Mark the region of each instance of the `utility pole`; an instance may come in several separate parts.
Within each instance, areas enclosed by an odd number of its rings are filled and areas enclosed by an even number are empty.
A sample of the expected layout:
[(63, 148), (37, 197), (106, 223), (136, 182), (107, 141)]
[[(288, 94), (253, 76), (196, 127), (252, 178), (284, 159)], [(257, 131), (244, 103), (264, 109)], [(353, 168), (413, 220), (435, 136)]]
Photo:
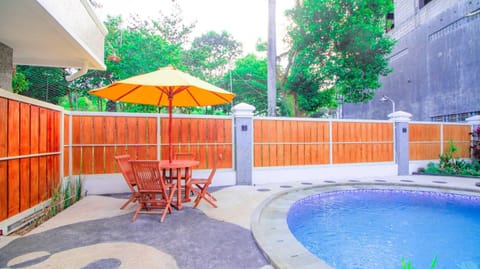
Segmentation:
[(275, 13), (276, 0), (269, 0), (269, 14), (268, 37), (268, 72), (267, 85), (268, 107), (268, 116), (272, 117), (276, 116), (276, 11)]

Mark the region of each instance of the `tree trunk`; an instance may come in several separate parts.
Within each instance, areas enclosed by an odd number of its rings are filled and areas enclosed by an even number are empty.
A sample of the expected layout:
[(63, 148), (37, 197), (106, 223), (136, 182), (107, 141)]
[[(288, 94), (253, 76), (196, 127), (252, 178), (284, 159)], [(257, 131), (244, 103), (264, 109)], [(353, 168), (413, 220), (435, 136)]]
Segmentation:
[(108, 100), (106, 104), (106, 110), (109, 112), (115, 112), (117, 111), (115, 102)]
[(276, 27), (275, 10), (276, 0), (269, 0), (269, 15), (268, 38), (268, 80), (267, 84), (268, 106), (268, 116), (274, 117), (276, 114)]

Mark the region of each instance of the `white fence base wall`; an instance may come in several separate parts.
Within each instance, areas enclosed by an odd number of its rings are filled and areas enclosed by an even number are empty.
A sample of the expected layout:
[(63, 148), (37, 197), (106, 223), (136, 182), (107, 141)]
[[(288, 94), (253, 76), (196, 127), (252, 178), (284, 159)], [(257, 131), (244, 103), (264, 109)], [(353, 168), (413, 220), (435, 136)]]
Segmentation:
[(131, 192), (125, 181), (121, 173), (116, 173), (114, 174), (101, 174), (83, 175), (81, 176), (82, 180), (82, 193), (89, 195), (103, 194), (122, 193), (126, 193)]
[(417, 172), (418, 172), (419, 168), (426, 168), (428, 164), (428, 163), (432, 162), (438, 164), (439, 160), (438, 159), (436, 160), (430, 160), (414, 161), (410, 161), (409, 164), (410, 169), (410, 173)]
[[(108, 194), (121, 193), (126, 193), (131, 192), (129, 188), (126, 184), (122, 174), (118, 173), (113, 174), (102, 174), (82, 175), (82, 192), (84, 195), (86, 191), (88, 195)], [(231, 169), (218, 169), (215, 176), (211, 186), (228, 186), (235, 185), (235, 172)], [(204, 170), (193, 170), (193, 178), (206, 178), (209, 176), (210, 170), (202, 169)]]
[(42, 202), (18, 214), (3, 221), (0, 221), (0, 235), (7, 235), (11, 233), (20, 228), (23, 228), (25, 223), (23, 220), (36, 213), (43, 210), (50, 204), (50, 200), (49, 200)]
[[(314, 183), (317, 181), (341, 179), (355, 179), (367, 177), (388, 177), (397, 175), (397, 166), (395, 163), (388, 162), (384, 163), (370, 163), (348, 164), (329, 165), (307, 166), (274, 167), (262, 168), (257, 168), (253, 169), (253, 185), (259, 185), (277, 183), (283, 183), (297, 181), (308, 181)], [(88, 195), (93, 194), (127, 193), (130, 191), (121, 174), (118, 173), (114, 174), (82, 175), (83, 194), (86, 190)], [(236, 174), (234, 170), (230, 169), (218, 169), (211, 186), (231, 186), (236, 184)], [(435, 160), (427, 161), (410, 161), (410, 173), (415, 172), (421, 167), (426, 167), (429, 162), (435, 162)], [(205, 169), (203, 170), (194, 170), (193, 174), (195, 178), (207, 178), (209, 174), (210, 170)]]
[(298, 181), (308, 181), (314, 183), (321, 180), (331, 180), (343, 178), (349, 178), (353, 179), (365, 177), (372, 177), (397, 176), (397, 165), (393, 163), (389, 162), (387, 163), (370, 163), (348, 164), (313, 166), (303, 166), (270, 168), (255, 168), (253, 172), (253, 184), (257, 185)]

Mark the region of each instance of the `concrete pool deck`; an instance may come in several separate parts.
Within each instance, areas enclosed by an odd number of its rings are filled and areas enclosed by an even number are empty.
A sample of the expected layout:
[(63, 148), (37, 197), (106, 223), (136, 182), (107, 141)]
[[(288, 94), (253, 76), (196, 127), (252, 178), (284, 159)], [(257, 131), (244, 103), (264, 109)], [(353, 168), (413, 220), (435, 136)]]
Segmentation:
[[(403, 176), (315, 181), (304, 181), (256, 186), (234, 186), (222, 188), (214, 191), (219, 203), (216, 209), (203, 202), (194, 210), (189, 203), (183, 211), (174, 211), (172, 215), (168, 215), (164, 223), (159, 223), (159, 216), (140, 215), (136, 222), (130, 222), (135, 205), (130, 205), (124, 210), (118, 209), (126, 199), (104, 196), (88, 196), (30, 232), (23, 236), (0, 236), (0, 268), (146, 268), (273, 268), (318, 268), (305, 259), (301, 253), (293, 253), (286, 251), (292, 248), (279, 245), (278, 232), (270, 228), (262, 231), (257, 223), (267, 220), (276, 222), (274, 228), (286, 224), (286, 220), (278, 217), (275, 212), (266, 213), (269, 204), (290, 190), (294, 193), (298, 190), (315, 186), (330, 187), (337, 184), (404, 184), (472, 190), (480, 193), (480, 188), (475, 186), (480, 180), (471, 178), (432, 176)], [(286, 263), (273, 259), (277, 256), (286, 258)], [(294, 199), (279, 203), (291, 203)], [(256, 237), (252, 236), (251, 226)]]

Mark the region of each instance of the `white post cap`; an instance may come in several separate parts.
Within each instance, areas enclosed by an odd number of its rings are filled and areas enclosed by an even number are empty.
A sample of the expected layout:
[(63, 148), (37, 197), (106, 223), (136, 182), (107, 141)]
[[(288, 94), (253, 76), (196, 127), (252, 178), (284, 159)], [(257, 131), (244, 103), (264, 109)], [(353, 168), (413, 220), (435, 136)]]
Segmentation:
[(395, 122), (407, 122), (411, 121), (412, 114), (411, 114), (407, 112), (402, 111), (398, 111), (388, 114), (389, 119)]
[(253, 117), (254, 114), (253, 113), (255, 109), (255, 107), (251, 105), (244, 103), (239, 103), (232, 108), (232, 110), (234, 117)]

